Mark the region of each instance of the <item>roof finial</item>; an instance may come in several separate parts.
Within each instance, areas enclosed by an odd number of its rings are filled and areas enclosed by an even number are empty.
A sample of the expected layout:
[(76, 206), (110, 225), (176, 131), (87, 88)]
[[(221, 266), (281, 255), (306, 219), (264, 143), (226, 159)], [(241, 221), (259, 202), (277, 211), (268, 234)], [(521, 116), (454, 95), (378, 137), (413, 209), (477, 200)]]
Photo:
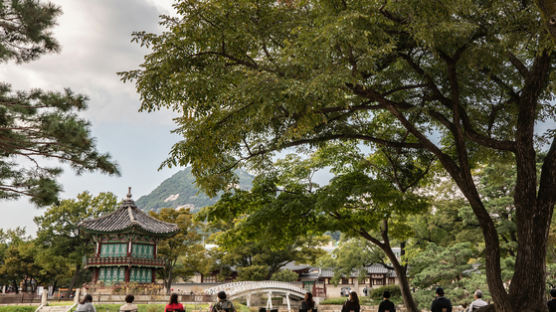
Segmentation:
[(131, 187), (128, 187), (128, 190), (127, 199), (131, 199), (132, 196), (131, 191)]

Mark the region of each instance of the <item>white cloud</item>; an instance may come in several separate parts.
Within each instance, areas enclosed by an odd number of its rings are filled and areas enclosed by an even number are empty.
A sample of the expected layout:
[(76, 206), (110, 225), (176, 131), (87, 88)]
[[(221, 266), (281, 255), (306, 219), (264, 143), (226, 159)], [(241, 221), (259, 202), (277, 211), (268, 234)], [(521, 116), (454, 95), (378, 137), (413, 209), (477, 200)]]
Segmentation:
[(0, 80), (11, 82), (16, 89), (42, 88), (52, 90), (61, 90), (68, 87), (77, 92), (85, 94), (90, 98), (89, 109), (84, 115), (93, 122), (111, 121), (160, 123), (167, 124), (174, 115), (168, 112), (154, 116), (138, 113), (139, 99), (133, 84), (121, 82), (116, 72), (134, 69), (141, 63), (147, 50), (130, 41), (132, 32), (142, 30), (159, 33), (158, 16), (170, 7), (166, 1), (108, 0), (82, 1), (70, 0), (56, 0), (52, 1), (61, 7), (64, 13), (58, 20), (54, 33), (62, 48), (61, 53), (44, 55), (39, 60), (23, 65), (9, 64), (0, 68)]
[[(120, 165), (122, 177), (113, 177), (95, 173), (88, 173), (78, 176), (65, 165), (60, 165), (65, 170), (59, 181), (64, 189), (63, 198), (74, 197), (77, 193), (87, 190), (94, 194), (104, 191), (112, 191), (122, 198), (126, 194), (128, 186), (132, 186), (134, 198), (146, 194), (180, 168), (157, 170), (160, 164), (167, 156), (170, 148), (179, 138), (169, 132), (174, 126), (173, 113), (165, 111), (147, 114), (138, 112), (139, 98), (132, 84), (123, 84), (115, 72), (137, 68), (148, 51), (130, 42), (132, 31), (159, 32), (159, 14), (171, 14), (171, 1), (153, 0), (50, 0), (62, 8), (64, 14), (58, 18), (58, 25), (52, 30), (61, 46), (61, 52), (57, 54), (48, 54), (33, 62), (21, 65), (11, 63), (0, 65), (0, 81), (10, 82), (16, 90), (38, 88), (60, 91), (68, 87), (89, 97), (89, 109), (81, 115), (92, 123), (92, 132), (97, 141), (100, 152), (109, 152)], [(0, 201), (0, 228), (13, 228), (17, 226), (26, 226), (29, 233), (34, 233), (36, 227), (31, 219), (43, 211), (36, 208), (25, 199), (15, 201)]]

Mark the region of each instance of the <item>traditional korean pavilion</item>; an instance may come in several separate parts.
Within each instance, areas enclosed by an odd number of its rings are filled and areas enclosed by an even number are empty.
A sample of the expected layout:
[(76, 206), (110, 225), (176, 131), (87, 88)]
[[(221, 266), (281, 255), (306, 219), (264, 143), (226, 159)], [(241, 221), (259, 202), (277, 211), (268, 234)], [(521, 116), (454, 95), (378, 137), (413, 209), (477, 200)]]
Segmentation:
[(79, 227), (81, 232), (89, 234), (96, 245), (94, 256), (87, 258), (86, 265), (93, 273), (93, 283), (101, 281), (106, 284), (111, 284), (119, 282), (127, 282), (150, 283), (155, 281), (156, 270), (164, 266), (162, 259), (157, 259), (157, 241), (173, 236), (178, 230), (178, 225), (161, 221), (151, 217), (139, 209), (131, 198), (131, 187), (127, 197), (116, 211), (95, 219), (86, 219), (80, 222)]

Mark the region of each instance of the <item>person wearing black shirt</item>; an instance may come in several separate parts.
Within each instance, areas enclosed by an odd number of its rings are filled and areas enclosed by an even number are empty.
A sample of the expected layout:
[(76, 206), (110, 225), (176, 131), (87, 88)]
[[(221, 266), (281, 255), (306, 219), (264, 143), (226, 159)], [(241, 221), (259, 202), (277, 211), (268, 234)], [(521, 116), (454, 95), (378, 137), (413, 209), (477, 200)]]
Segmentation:
[(450, 300), (444, 297), (444, 290), (440, 287), (439, 286), (436, 290), (436, 298), (432, 303), (431, 308), (431, 312), (452, 312), (452, 306)]
[(396, 311), (395, 306), (389, 299), (391, 296), (390, 292), (388, 291), (384, 291), (383, 296), (383, 300), (380, 304), (378, 310), (378, 312), (394, 312)]
[(553, 300), (548, 301), (547, 304), (549, 312), (556, 312), (556, 288), (552, 288), (550, 292), (552, 299)]
[(342, 308), (341, 312), (360, 312), (360, 306), (358, 297), (356, 292), (353, 291), (349, 293), (349, 297), (342, 307)]

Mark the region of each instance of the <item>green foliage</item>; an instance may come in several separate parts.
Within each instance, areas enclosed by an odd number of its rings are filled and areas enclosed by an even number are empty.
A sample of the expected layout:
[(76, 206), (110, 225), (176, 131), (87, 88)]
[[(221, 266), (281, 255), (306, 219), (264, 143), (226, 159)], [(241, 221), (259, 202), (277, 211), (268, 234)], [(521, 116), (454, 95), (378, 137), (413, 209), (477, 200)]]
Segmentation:
[(181, 209), (164, 208), (157, 212), (151, 211), (150, 216), (166, 222), (178, 224), (179, 232), (175, 235), (158, 243), (157, 248), (158, 256), (165, 261), (165, 265), (161, 273), (167, 292), (170, 292), (172, 282), (176, 277), (180, 277), (186, 280), (195, 273), (199, 271), (205, 258), (205, 250), (201, 243), (202, 238), (197, 231), (197, 226), (189, 209), (180, 208)]
[[(170, 157), (164, 164), (170, 166), (190, 164), (199, 184), (211, 194), (226, 188), (233, 177), (232, 168), (246, 164), (266, 172), (275, 151), (298, 147), (300, 154), (333, 142), (336, 146), (361, 146), (366, 157), (382, 149), (386, 156), (360, 158), (351, 153), (334, 153), (333, 163), (348, 163), (320, 194), (317, 206), (311, 205), (311, 181), (295, 179), (305, 168), (281, 175), (294, 183), (284, 184), (275, 173), (267, 172), (262, 185), (269, 195), (257, 197), (262, 203), (275, 202), (250, 220), (260, 220), (270, 216), (284, 215), (284, 224), (297, 224), (280, 232), (300, 235), (309, 231), (292, 220), (303, 218), (304, 222), (329, 230), (339, 230), (354, 235), (371, 230), (379, 231), (380, 221), (392, 217), (397, 228), (392, 234), (398, 240), (412, 236), (405, 215), (424, 213), (426, 205), (418, 196), (403, 193), (412, 180), (384, 172), (369, 175), (356, 164), (345, 161), (354, 159), (376, 163), (404, 164), (409, 177), (428, 171), (427, 160), (421, 166), (415, 159), (433, 160), (432, 169), (445, 169), (472, 206), (473, 214), (480, 218), (474, 229), (468, 224), (461, 225), (466, 232), (454, 231), (450, 228), (434, 229), (430, 235), (433, 242), (445, 232), (462, 241), (468, 233), (475, 243), (478, 224), (488, 247), (489, 287), (496, 287), (498, 309), (518, 311), (529, 305), (540, 310), (542, 287), (522, 287), (521, 282), (544, 286), (543, 269), (533, 254), (544, 256), (548, 222), (537, 222), (551, 215), (556, 199), (552, 189), (556, 172), (556, 150), (552, 147), (544, 161), (540, 184), (535, 174), (535, 145), (545, 150), (556, 145), (552, 130), (536, 134), (535, 125), (556, 118), (556, 111), (552, 102), (556, 88), (554, 46), (537, 6), (531, 1), (509, 0), (421, 1), (265, 1), (185, 0), (176, 3), (177, 17), (161, 17), (165, 30), (160, 34), (137, 32), (134, 39), (151, 49), (140, 69), (122, 73), (122, 79), (134, 81), (141, 96), (143, 110), (171, 109), (179, 113), (176, 132), (184, 138), (172, 148)], [(496, 234), (492, 226), (494, 219), (483, 202), (489, 199), (479, 193), (475, 173), (487, 161), (512, 161), (518, 171), (514, 200), (519, 244), (512, 242), (513, 224), (496, 219)], [(500, 269), (498, 233), (509, 241), (504, 243), (501, 267), (517, 246), (524, 258), (518, 264), (511, 288), (512, 295), (519, 294), (518, 298), (507, 299)], [(434, 218), (439, 225), (466, 216), (451, 212), (446, 218)], [(507, 189), (495, 206), (509, 210)], [(498, 191), (484, 188), (485, 193), (502, 194)], [(329, 217), (335, 214), (341, 221), (332, 222)], [(513, 212), (507, 211), (505, 218), (508, 222)], [(420, 234), (425, 237), (427, 228), (423, 227)], [(420, 248), (428, 248), (425, 240)]]
[(289, 282), (293, 282), (298, 280), (298, 274), (290, 270), (286, 269), (282, 269), (272, 275), (270, 279), (272, 280), (279, 281)]
[[(344, 297), (340, 297), (336, 298), (327, 298), (321, 301), (319, 304), (324, 305), (329, 305), (327, 304), (334, 305), (342, 305), (346, 302), (346, 298)], [(363, 305), (378, 305), (379, 299), (378, 301), (373, 299), (374, 298), (366, 297), (359, 297), (360, 304)]]
[(51, 3), (42, 3), (38, 1), (22, 0), (16, 0), (14, 1), (3, 1), (0, 5), (2, 27), (6, 33), (11, 34), (0, 41), (0, 62), (6, 62), (13, 59), (19, 63), (31, 61), (48, 52), (55, 52), (59, 50), (58, 44), (49, 31), (56, 23), (55, 19), (62, 11)]
[(340, 305), (344, 304), (346, 300), (345, 297), (339, 297), (337, 298), (327, 298), (320, 302), (320, 304), (335, 305)]
[(0, 312), (33, 312), (37, 309), (36, 308), (35, 306), (0, 306)]
[(34, 291), (33, 282), (37, 282), (40, 272), (40, 268), (35, 261), (35, 243), (25, 234), (25, 230), (18, 228), (14, 230), (9, 230), (4, 234), (4, 238), (2, 243), (3, 247), (2, 264), (0, 267), (0, 275), (3, 281), (19, 288), (19, 282), (24, 282), (24, 286), (25, 290)]
[[(196, 212), (201, 208), (212, 205), (218, 200), (220, 194), (211, 198), (201, 191), (195, 186), (195, 178), (191, 173), (191, 168), (187, 168), (178, 172), (171, 177), (165, 180), (149, 194), (140, 197), (136, 202), (137, 206), (146, 211), (158, 211), (162, 208), (176, 208), (182, 206), (192, 205), (192, 212)], [(253, 178), (248, 172), (241, 170), (237, 170), (239, 184), (236, 186), (241, 189), (247, 189), (251, 188)], [(175, 200), (167, 200), (169, 197), (179, 195)]]
[(365, 267), (374, 263), (380, 263), (384, 262), (384, 253), (371, 243), (361, 238), (352, 238), (350, 239), (342, 239), (337, 248), (333, 250), (332, 254), (327, 254), (320, 258), (319, 257), (318, 266), (332, 269), (334, 273), (332, 280), (333, 283), (337, 284), (341, 277), (352, 276), (352, 272), (356, 272), (361, 280), (369, 275)]
[(389, 291), (391, 295), (391, 300), (399, 299), (401, 296), (400, 288), (396, 285), (385, 285), (387, 286), (383, 286), (371, 289), (371, 290), (368, 296), (375, 300), (382, 300), (384, 291)]
[[(256, 281), (267, 280), (270, 269), (268, 265), (258, 265), (254, 264), (244, 267), (240, 267), (237, 269), (238, 273), (238, 280), (251, 281)], [(277, 274), (273, 273), (272, 275)]]
[(468, 242), (464, 242), (444, 247), (438, 246), (431, 242), (427, 249), (423, 250), (417, 257), (413, 259), (410, 271), (414, 284), (419, 287), (426, 288), (435, 285), (444, 284), (444, 285), (463, 278), (464, 272), (473, 268), (470, 263), (470, 259), (477, 254), (474, 250), (472, 244)]
[(89, 255), (93, 252), (94, 244), (90, 243), (89, 237), (79, 234), (78, 223), (86, 218), (95, 218), (111, 212), (117, 209), (118, 205), (117, 197), (111, 193), (99, 193), (96, 197), (87, 192), (82, 192), (74, 199), (66, 199), (57, 204), (51, 206), (40, 216), (35, 217), (34, 221), (37, 225), (36, 252), (35, 256), (44, 276), (43, 282), (73, 287), (75, 283), (86, 282), (87, 274), (81, 267), (83, 257)]
[[(26, 195), (35, 205), (44, 206), (56, 202), (60, 188), (55, 179), (61, 173), (61, 169), (45, 167), (40, 163), (44, 159), (51, 159), (67, 163), (78, 172), (98, 170), (110, 174), (118, 174), (117, 166), (110, 160), (110, 155), (97, 153), (94, 139), (90, 137), (89, 123), (78, 116), (86, 107), (86, 97), (74, 94), (68, 89), (63, 92), (52, 92), (35, 89), (30, 91), (14, 91), (7, 82), (0, 83), (0, 130), (2, 138), (2, 145), (0, 149), (0, 198), (11, 200)], [(3, 1), (0, 5), (0, 22), (3, 35), (0, 39), (0, 62), (4, 63), (13, 60), (19, 63), (31, 61), (48, 52), (56, 52), (59, 48), (50, 30), (55, 24), (55, 19), (61, 12), (59, 8), (50, 3), (26, 0)]]
[[(138, 308), (138, 312), (155, 312), (164, 311), (165, 307), (165, 304), (137, 304)], [(97, 304), (93, 303), (97, 311), (101, 312), (118, 312), (122, 304)], [(190, 304), (184, 304), (184, 308), (188, 311), (204, 309), (208, 308), (207, 304), (194, 305)], [(4, 312), (0, 308), (0, 312)], [(72, 309), (72, 312), (76, 310)], [(5, 312), (11, 312), (10, 310)]]
[[(265, 187), (256, 177), (252, 192), (238, 190), (233, 193), (225, 193), (215, 205), (205, 208), (198, 213), (196, 217), (200, 220), (207, 220), (209, 227), (214, 233), (211, 238), (218, 246), (212, 253), (214, 260), (215, 270), (219, 270), (224, 278), (223, 272), (229, 272), (229, 267), (236, 266), (240, 274), (239, 279), (255, 280), (270, 279), (273, 274), (290, 261), (296, 261), (302, 263), (314, 263), (317, 257), (323, 254), (322, 250), (317, 247), (328, 240), (328, 236), (319, 235), (303, 236), (290, 232), (296, 229), (300, 231), (305, 228), (297, 228), (301, 220), (291, 221), (296, 216), (288, 215), (285, 211), (298, 211), (307, 208), (306, 203), (302, 198), (284, 198), (274, 201), (271, 194), (265, 191)], [(280, 212), (281, 218), (274, 218)]]
[[(445, 121), (451, 117), (451, 86), (448, 77), (448, 59), (460, 50), (456, 63), (458, 78), (458, 100), (465, 109), (466, 129), (475, 129), (482, 136), (488, 133), (501, 140), (514, 135), (516, 105), (508, 86), (520, 89), (525, 79), (508, 59), (509, 52), (524, 64), (530, 64), (543, 51), (549, 38), (542, 28), (539, 12), (531, 3), (523, 4), (519, 1), (472, 1), (441, 3), (430, 1), (423, 5), (421, 1), (399, 2), (354, 1), (342, 3), (331, 1), (300, 1), (290, 5), (273, 1), (231, 1), (213, 0), (202, 4), (189, 0), (176, 3), (177, 12), (182, 18), (163, 17), (161, 22), (167, 29), (161, 34), (135, 32), (135, 40), (153, 49), (139, 69), (121, 73), (122, 79), (134, 81), (142, 99), (142, 110), (172, 109), (182, 114), (176, 131), (186, 139), (175, 145), (166, 166), (192, 164), (192, 171), (207, 189), (224, 188), (230, 175), (221, 174), (240, 160), (260, 160), (264, 153), (299, 145), (317, 145), (324, 141), (341, 140), (360, 140), (370, 145), (385, 145), (405, 151), (404, 147), (419, 148), (420, 139), (405, 126), (402, 119), (408, 120), (420, 133), (428, 134), (433, 131), (442, 137), (440, 146), (448, 156), (457, 159), (453, 134)], [(549, 96), (546, 92), (540, 99), (539, 119), (552, 114), (548, 100)], [(490, 153), (481, 146), (469, 146), (470, 157), (474, 161)], [(494, 120), (489, 120), (490, 111), (504, 100), (509, 109), (497, 110)], [(406, 118), (398, 118), (396, 111), (404, 112)], [(174, 53), (176, 45), (182, 53)], [(490, 22), (501, 26), (492, 28)], [(500, 11), (513, 13), (499, 15)]]

